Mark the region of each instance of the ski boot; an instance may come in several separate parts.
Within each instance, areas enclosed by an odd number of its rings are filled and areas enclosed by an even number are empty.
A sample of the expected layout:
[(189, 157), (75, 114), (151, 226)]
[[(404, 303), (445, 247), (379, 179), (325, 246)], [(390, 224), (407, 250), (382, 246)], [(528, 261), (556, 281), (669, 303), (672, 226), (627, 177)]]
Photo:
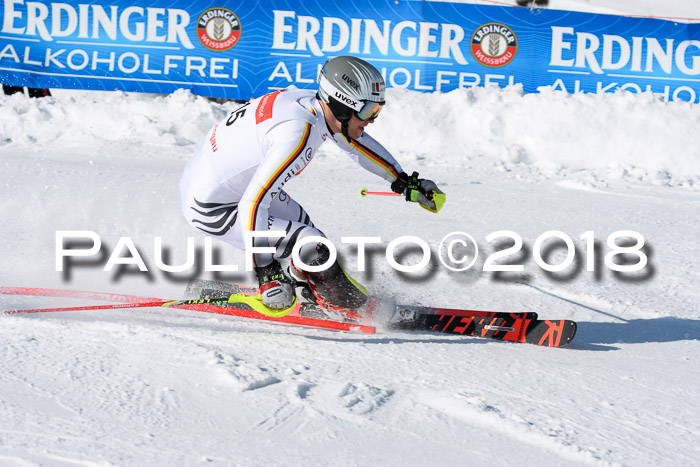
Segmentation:
[[(371, 302), (368, 306), (368, 291), (343, 270), (337, 261), (324, 271), (316, 272), (304, 271), (296, 267), (292, 260), (288, 270), (290, 275), (296, 282), (299, 295), (315, 306), (302, 306), (301, 312), (310, 317), (318, 317), (322, 319), (357, 321), (361, 319), (371, 317)], [(327, 247), (319, 243), (316, 248), (319, 256), (308, 265), (313, 266), (319, 266), (327, 263), (330, 253)]]
[(255, 271), (259, 282), (259, 291), (261, 299), (264, 305), (271, 309), (284, 309), (292, 306), (296, 295), (292, 281), (285, 275), (279, 262), (274, 260), (270, 265), (263, 267), (255, 267)]

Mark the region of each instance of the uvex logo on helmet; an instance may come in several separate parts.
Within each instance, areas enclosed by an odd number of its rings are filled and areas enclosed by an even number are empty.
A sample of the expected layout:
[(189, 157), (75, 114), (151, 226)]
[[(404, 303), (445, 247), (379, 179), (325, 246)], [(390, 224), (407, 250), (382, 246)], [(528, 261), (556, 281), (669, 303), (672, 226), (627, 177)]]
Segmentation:
[(349, 106), (353, 108), (357, 107), (357, 101), (354, 100), (337, 91), (335, 93), (335, 97), (339, 100), (345, 103)]
[(343, 80), (348, 84), (357, 90), (359, 90), (359, 84), (357, 83), (350, 77), (345, 74), (343, 74), (342, 77)]

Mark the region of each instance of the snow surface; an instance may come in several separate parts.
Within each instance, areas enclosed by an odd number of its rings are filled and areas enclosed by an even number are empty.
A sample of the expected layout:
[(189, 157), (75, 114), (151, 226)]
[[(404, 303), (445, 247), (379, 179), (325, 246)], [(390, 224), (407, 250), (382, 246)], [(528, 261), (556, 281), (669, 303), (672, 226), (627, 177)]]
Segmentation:
[[(700, 430), (700, 326), (698, 261), (700, 220), (700, 107), (633, 94), (571, 95), (550, 91), (525, 96), (519, 89), (478, 89), (431, 95), (390, 89), (387, 108), (369, 130), (409, 169), (435, 180), (449, 196), (438, 216), (394, 198), (359, 198), (359, 187), (384, 190), (386, 185), (327, 146), (287, 189), (337, 245), (350, 270), (374, 292), (402, 302), (508, 311), (536, 311), (543, 317), (576, 319), (580, 325), (575, 341), (564, 350), (434, 334), (380, 330), (374, 335), (343, 334), (172, 309), (143, 309), (0, 316), (0, 465), (563, 465), (698, 465)], [(187, 236), (202, 250), (204, 239), (183, 220), (176, 187), (184, 164), (209, 127), (237, 106), (233, 102), (220, 105), (181, 91), (167, 97), (117, 93), (55, 91), (55, 98), (0, 97), (0, 286), (53, 287), (181, 299), (190, 276), (254, 283), (247, 273), (164, 273), (154, 266), (154, 237), (161, 237), (174, 265), (185, 261)], [(356, 272), (356, 255), (338, 242), (341, 236), (380, 236), (384, 244), (404, 234), (427, 240), (435, 253), (442, 237), (457, 230), (476, 237), (482, 254), (470, 272), (452, 273), (435, 260), (424, 274), (398, 274), (385, 262), (382, 248), (372, 249), (366, 273)], [(615, 274), (603, 265), (607, 236), (623, 229), (643, 234), (650, 263), (641, 273)], [(567, 233), (577, 246), (576, 263), (565, 271), (546, 274), (531, 257), (536, 238), (550, 229)], [(57, 273), (55, 237), (58, 230), (93, 230), (103, 239), (102, 257), (76, 260)], [(526, 265), (524, 273), (478, 273), (496, 244), (484, 238), (499, 230), (513, 230), (523, 238), (525, 250), (506, 259)], [(121, 236), (132, 239), (150, 270), (146, 274), (132, 267), (102, 270)], [(88, 301), (0, 295), (0, 309), (94, 304)], [(639, 14), (700, 15), (696, 2), (638, 2)], [(593, 230), (597, 242), (595, 272), (586, 271), (586, 245), (579, 235)], [(243, 265), (243, 254), (216, 244), (221, 262)], [(545, 256), (552, 265), (564, 260), (563, 248)], [(632, 2), (586, 2), (591, 8)], [(415, 264), (419, 256), (410, 250), (402, 260)]]

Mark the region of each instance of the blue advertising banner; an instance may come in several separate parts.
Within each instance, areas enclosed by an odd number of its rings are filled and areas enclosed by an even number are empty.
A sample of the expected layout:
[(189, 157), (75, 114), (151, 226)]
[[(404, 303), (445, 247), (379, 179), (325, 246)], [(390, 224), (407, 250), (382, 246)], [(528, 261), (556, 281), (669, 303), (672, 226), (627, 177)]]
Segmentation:
[(245, 100), (290, 85), (314, 88), (319, 68), (327, 58), (349, 54), (368, 59), (384, 73), (389, 87), (402, 87), (420, 91), (449, 91), (459, 87), (521, 85), (526, 92), (535, 92), (543, 85), (570, 92), (651, 91), (665, 99), (700, 103), (700, 25), (648, 19), (549, 10), (402, 0), (357, 0), (349, 3), (301, 2), (279, 0), (194, 2), (181, 0), (141, 0), (138, 6), (119, 0), (92, 0), (88, 3), (15, 0), (3, 0), (0, 36), (0, 82), (11, 85), (44, 88), (70, 88), (168, 93), (183, 87), (198, 95)]

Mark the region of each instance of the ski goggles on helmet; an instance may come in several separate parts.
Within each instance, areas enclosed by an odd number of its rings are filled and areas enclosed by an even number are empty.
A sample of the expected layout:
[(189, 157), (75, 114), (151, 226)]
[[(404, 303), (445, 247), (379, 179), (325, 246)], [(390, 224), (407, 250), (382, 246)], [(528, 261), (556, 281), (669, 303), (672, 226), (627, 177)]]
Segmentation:
[(357, 118), (363, 121), (367, 121), (375, 119), (379, 114), (384, 106), (384, 102), (364, 101), (362, 107), (359, 111), (355, 110), (355, 114)]

